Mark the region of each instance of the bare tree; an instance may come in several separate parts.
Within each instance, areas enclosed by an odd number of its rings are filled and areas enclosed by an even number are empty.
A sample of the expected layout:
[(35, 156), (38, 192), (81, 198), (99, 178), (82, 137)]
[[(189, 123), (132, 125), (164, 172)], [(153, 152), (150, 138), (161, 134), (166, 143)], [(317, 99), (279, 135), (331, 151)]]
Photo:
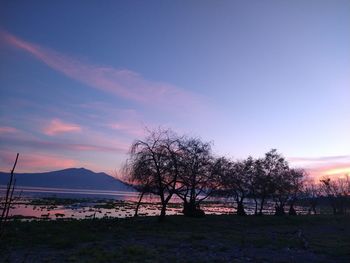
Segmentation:
[(282, 173), (288, 169), (288, 165), (284, 158), (274, 149), (266, 153), (264, 158), (260, 158), (254, 161), (253, 168), (252, 166), (253, 171), (250, 176), (249, 179), (250, 196), (252, 197), (255, 203), (255, 215), (262, 215), (264, 207), (268, 199), (272, 197), (275, 201), (276, 205), (276, 210), (282, 211), (282, 207), (284, 210), (284, 196), (282, 199), (282, 195), (276, 194), (279, 190), (282, 191), (283, 187), (278, 186), (280, 182), (282, 182), (281, 178)]
[[(276, 149), (272, 149), (272, 150), (266, 153), (264, 158), (262, 162), (264, 176), (268, 182), (265, 187), (263, 193), (265, 198), (271, 196), (275, 204), (275, 215), (284, 215), (285, 213), (284, 208), (289, 196), (289, 192), (291, 187), (290, 180), (289, 166), (287, 162), (282, 155), (278, 153)], [(262, 213), (262, 211), (259, 212)]]
[(316, 208), (322, 195), (322, 186), (320, 183), (316, 184), (313, 180), (309, 181), (306, 181), (304, 184), (304, 195), (309, 205), (308, 214), (314, 213), (312, 214), (317, 214)]
[(237, 214), (242, 216), (246, 214), (244, 207), (244, 201), (248, 196), (250, 192), (250, 179), (254, 170), (254, 161), (252, 157), (248, 157), (246, 160), (233, 162), (226, 159), (222, 160), (223, 164), (223, 168), (225, 171), (221, 173), (221, 178), (220, 176), (222, 194), (229, 197), (233, 197), (233, 198), (237, 204)]
[[(130, 153), (130, 157), (127, 162), (125, 172), (126, 170), (131, 182), (142, 188), (142, 192), (146, 193), (147, 192), (159, 196), (161, 204), (160, 220), (164, 219), (166, 212), (166, 207), (176, 190), (177, 183), (179, 172), (171, 155), (179, 149), (179, 139), (177, 135), (171, 131), (158, 129), (159, 130), (151, 131), (145, 140), (137, 140), (132, 145)], [(143, 195), (142, 193), (139, 203), (140, 203)]]
[(261, 182), (264, 182), (263, 178), (264, 174), (262, 171), (262, 163), (261, 159), (255, 160), (253, 158), (252, 171), (252, 172), (248, 177), (249, 196), (254, 200), (254, 215), (258, 215), (258, 210), (260, 195), (261, 190), (260, 185)]
[(345, 212), (345, 204), (349, 195), (350, 194), (348, 190), (349, 180), (347, 177), (343, 178), (338, 178), (335, 180), (330, 180), (332, 179), (326, 177), (320, 180), (322, 184), (322, 188), (324, 193), (325, 193), (328, 198), (333, 211), (333, 215), (340, 214), (344, 214)]
[(211, 195), (215, 189), (217, 184), (216, 175), (214, 167), (215, 166), (214, 159), (211, 152), (211, 147), (210, 143), (206, 143), (197, 138), (185, 138), (181, 140), (181, 151), (172, 155), (178, 160), (173, 162), (178, 164), (180, 172), (178, 179), (179, 188), (177, 191), (177, 195), (183, 200), (184, 204), (183, 214), (187, 216), (203, 216), (204, 212), (200, 208), (200, 203)]
[(294, 205), (302, 191), (304, 180), (305, 175), (305, 171), (301, 169), (297, 169), (289, 168), (287, 162), (285, 166), (281, 166), (281, 171), (276, 173), (272, 182), (273, 186), (272, 196), (275, 203), (275, 215), (285, 215), (285, 205), (289, 202), (289, 210), (288, 215), (297, 215), (295, 210)]
[(11, 206), (14, 199), (13, 195), (15, 190), (16, 180), (14, 172), (16, 167), (19, 155), (19, 153), (17, 153), (15, 161), (12, 169), (10, 174), (10, 178), (8, 183), (7, 186), (1, 214), (0, 221), (0, 238), (4, 233), (7, 222), (8, 221), (8, 217)]
[(302, 194), (304, 189), (305, 181), (307, 175), (304, 169), (295, 169), (293, 168), (289, 170), (289, 186), (290, 184), (289, 191), (289, 196), (288, 200), (289, 206), (289, 210), (288, 214), (291, 215), (297, 215), (294, 206), (297, 200)]

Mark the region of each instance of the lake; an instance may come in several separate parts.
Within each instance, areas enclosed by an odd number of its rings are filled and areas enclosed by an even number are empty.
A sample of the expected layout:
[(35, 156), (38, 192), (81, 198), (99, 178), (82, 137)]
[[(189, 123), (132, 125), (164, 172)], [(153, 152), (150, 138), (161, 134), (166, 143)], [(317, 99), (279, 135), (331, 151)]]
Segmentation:
[[(124, 218), (133, 216), (139, 196), (138, 192), (114, 191), (93, 190), (85, 189), (64, 189), (58, 188), (26, 187), (18, 186), (15, 193), (16, 201), (10, 211), (10, 216), (14, 218), (51, 220), (69, 218), (81, 219), (96, 218), (105, 218), (109, 217), (118, 218)], [(231, 199), (223, 198), (210, 198), (202, 203), (201, 208), (208, 214), (232, 214), (236, 212), (235, 204)], [(160, 209), (160, 205), (158, 197), (150, 195), (145, 195), (139, 210), (139, 216), (155, 216), (159, 215)], [(167, 211), (167, 215), (182, 215), (182, 203), (180, 199), (174, 196), (168, 206)], [(247, 214), (253, 214), (253, 200), (247, 200), (245, 206)], [(263, 212), (266, 214), (274, 214), (274, 205), (271, 201)], [(303, 214), (307, 213), (307, 207), (296, 206), (297, 213)], [(5, 186), (0, 186), (0, 191), (2, 197), (5, 193)]]

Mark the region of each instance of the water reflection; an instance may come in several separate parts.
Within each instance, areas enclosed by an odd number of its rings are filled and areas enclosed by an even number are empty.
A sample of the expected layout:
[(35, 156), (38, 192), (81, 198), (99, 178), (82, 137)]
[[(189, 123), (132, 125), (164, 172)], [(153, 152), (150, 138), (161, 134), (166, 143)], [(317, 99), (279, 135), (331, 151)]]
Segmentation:
[[(22, 192), (22, 197), (13, 206), (10, 212), (10, 216), (17, 218), (51, 220), (71, 218), (76, 219), (103, 218), (123, 218), (133, 216), (139, 196), (137, 192), (86, 190), (47, 188), (21, 187), (16, 190)], [(236, 212), (235, 204), (231, 199), (214, 198), (210, 198), (200, 206), (207, 214), (232, 214)], [(142, 204), (139, 209), (139, 216), (158, 216), (160, 211), (160, 206), (158, 197), (150, 195), (145, 195)], [(167, 206), (167, 215), (182, 215), (182, 200), (174, 196), (171, 203)], [(248, 200), (245, 204), (247, 214), (254, 214), (254, 205), (252, 200)], [(274, 203), (268, 203), (263, 214), (274, 214)], [(298, 214), (306, 214), (308, 209), (304, 207), (296, 207)]]

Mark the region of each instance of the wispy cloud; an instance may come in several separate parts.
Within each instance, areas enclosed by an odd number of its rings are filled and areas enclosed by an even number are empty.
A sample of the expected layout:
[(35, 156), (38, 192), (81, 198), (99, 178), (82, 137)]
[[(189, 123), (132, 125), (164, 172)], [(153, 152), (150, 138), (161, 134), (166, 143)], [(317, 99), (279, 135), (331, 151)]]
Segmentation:
[(17, 133), (18, 131), (19, 130), (13, 127), (6, 126), (2, 126), (1, 128), (0, 126), (0, 134), (11, 133)]
[(312, 178), (316, 179), (317, 180), (321, 179), (322, 177), (326, 177), (335, 178), (342, 177), (346, 175), (350, 175), (350, 163), (338, 164), (333, 164), (331, 163), (327, 165), (323, 165), (316, 167), (307, 168), (307, 170)]
[(114, 122), (116, 123), (111, 123), (109, 126), (111, 129), (119, 131), (132, 136), (143, 137), (146, 133), (145, 128), (143, 127), (139, 124), (124, 122), (126, 123), (120, 122)]
[(323, 177), (329, 177), (334, 178), (341, 177), (345, 175), (350, 174), (350, 155), (339, 155), (337, 156), (331, 156), (309, 157), (292, 157), (288, 158), (292, 165), (295, 166), (301, 167), (306, 169), (310, 176), (316, 180), (318, 180)]
[(109, 67), (99, 66), (83, 62), (78, 59), (65, 55), (54, 50), (37, 45), (26, 41), (4, 31), (0, 31), (0, 38), (8, 44), (31, 54), (36, 58), (55, 70), (60, 72), (69, 77), (96, 89), (116, 95), (122, 98), (155, 106), (158, 105), (165, 108), (176, 108), (180, 106), (192, 108), (198, 104), (200, 96), (181, 89), (171, 84), (148, 80), (144, 78), (139, 74), (130, 70), (120, 69)]
[(80, 132), (81, 131), (81, 127), (80, 126), (76, 124), (70, 123), (65, 122), (59, 119), (52, 119), (49, 124), (43, 129), (43, 133), (50, 136), (56, 135), (62, 133)]
[(118, 107), (114, 104), (100, 101), (94, 101), (92, 102), (84, 103), (76, 105), (78, 108), (82, 109), (89, 114), (91, 113), (91, 114), (95, 113), (96, 114), (100, 117), (102, 117), (106, 120), (110, 120), (114, 118), (122, 118), (131, 120), (135, 120), (142, 119), (142, 117), (144, 117), (140, 112), (135, 109), (131, 108), (122, 108)]
[(36, 139), (12, 138), (7, 138), (1, 143), (4, 145), (8, 145), (14, 147), (24, 147), (32, 149), (38, 149), (52, 151), (56, 152), (59, 151), (75, 151), (82, 152), (80, 151), (95, 152), (105, 152), (124, 153), (128, 151), (128, 146), (121, 143), (122, 144), (115, 145), (115, 143), (108, 145), (110, 146), (79, 143), (55, 142)]
[[(89, 153), (102, 154), (106, 153), (114, 155), (124, 154), (128, 152), (131, 139), (127, 140), (125, 138), (121, 139), (115, 134), (106, 133), (105, 130), (108, 130), (105, 125), (103, 132), (96, 131), (84, 126), (84, 129), (77, 125), (60, 121), (53, 122), (43, 119), (36, 119), (34, 118), (31, 123), (36, 123), (35, 127), (33, 129), (19, 130), (13, 133), (0, 133), (0, 150), (2, 149), (15, 150), (20, 152), (25, 151), (37, 151), (39, 150), (43, 152), (66, 154), (74, 154), (79, 157), (84, 153), (91, 154)], [(50, 136), (63, 132), (74, 132), (68, 136)], [(41, 135), (44, 131), (49, 137)], [(47, 123), (50, 125), (42, 126), (42, 123)], [(80, 130), (84, 130), (85, 132), (75, 133)]]
[(339, 161), (350, 160), (350, 156), (348, 155), (339, 155), (337, 156), (330, 156), (312, 157), (290, 157), (287, 159), (291, 162), (296, 163), (311, 163), (322, 162)]

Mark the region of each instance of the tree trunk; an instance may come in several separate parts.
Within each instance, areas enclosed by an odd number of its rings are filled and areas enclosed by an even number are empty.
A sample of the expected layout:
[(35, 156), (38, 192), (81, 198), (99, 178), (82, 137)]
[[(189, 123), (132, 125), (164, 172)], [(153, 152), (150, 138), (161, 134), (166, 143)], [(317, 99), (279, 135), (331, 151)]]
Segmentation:
[(296, 216), (297, 214), (295, 209), (294, 208), (294, 204), (290, 204), (290, 206), (288, 214), (292, 216)]
[(262, 211), (264, 206), (265, 198), (262, 198), (261, 201), (260, 206), (259, 215), (263, 215), (263, 212)]
[(244, 209), (243, 201), (244, 200), (238, 202), (237, 212), (237, 215), (241, 216), (245, 216), (246, 214), (245, 210)]
[(281, 216), (285, 215), (284, 206), (283, 204), (276, 204), (275, 209), (275, 215), (277, 216)]
[(336, 215), (337, 214), (337, 210), (335, 205), (333, 203), (332, 207), (333, 211), (333, 215)]
[(185, 216), (192, 217), (203, 217), (205, 214), (203, 210), (201, 210), (199, 204), (196, 204), (195, 200), (190, 200), (190, 202), (184, 201), (184, 207), (183, 212)]
[(161, 214), (160, 212), (159, 220), (160, 222), (164, 221), (166, 213), (166, 203), (162, 203)]
[(343, 215), (344, 213), (344, 206), (343, 197), (337, 197), (338, 201), (337, 199), (338, 202), (337, 203), (338, 210), (337, 214), (339, 215)]
[(256, 215), (258, 215), (258, 202), (255, 198), (254, 200), (255, 204), (255, 208), (254, 213)]
[(317, 213), (316, 210), (316, 205), (312, 205), (312, 210), (316, 216)]
[(145, 193), (143, 190), (140, 196), (139, 200), (136, 207), (134, 217), (137, 217), (138, 215), (138, 211), (141, 204), (142, 199)]

